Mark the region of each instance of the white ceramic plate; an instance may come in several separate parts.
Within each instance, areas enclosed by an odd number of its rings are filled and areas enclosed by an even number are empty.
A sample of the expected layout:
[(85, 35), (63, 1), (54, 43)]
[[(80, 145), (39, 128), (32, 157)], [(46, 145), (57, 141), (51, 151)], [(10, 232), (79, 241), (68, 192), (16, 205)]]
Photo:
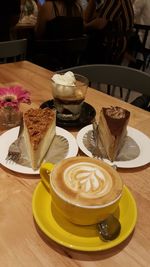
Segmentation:
[[(14, 162), (10, 162), (6, 161), (6, 157), (8, 152), (9, 147), (17, 138), (19, 130), (19, 127), (15, 127), (7, 131), (3, 134), (0, 137), (0, 163), (7, 168), (16, 172), (27, 174), (39, 174), (39, 170), (34, 171), (32, 168), (26, 167), (21, 165)], [(69, 147), (68, 152), (66, 156), (66, 158), (72, 157), (77, 155), (78, 151), (78, 146), (75, 138), (71, 133), (66, 130), (56, 126), (56, 134), (65, 137), (68, 141)]]
[[(118, 166), (116, 167), (123, 168), (133, 168), (143, 166), (149, 163), (150, 161), (150, 138), (138, 130), (134, 128), (128, 126), (127, 129), (127, 135), (133, 139), (138, 145), (139, 146), (140, 152), (139, 156), (132, 160), (120, 161), (114, 161), (113, 163), (110, 161), (106, 159), (104, 159), (104, 161), (111, 165), (114, 164)], [(87, 156), (92, 157), (93, 157), (91, 152), (86, 148), (83, 142), (83, 138), (86, 133), (91, 130), (92, 130), (92, 124), (83, 128), (78, 132), (77, 137), (77, 142), (79, 147)]]

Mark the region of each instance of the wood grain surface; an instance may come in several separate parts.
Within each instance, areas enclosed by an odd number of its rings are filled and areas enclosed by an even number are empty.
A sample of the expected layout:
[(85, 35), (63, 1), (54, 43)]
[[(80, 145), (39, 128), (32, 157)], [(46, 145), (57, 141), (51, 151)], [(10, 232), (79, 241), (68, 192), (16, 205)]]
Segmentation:
[[(11, 171), (1, 165), (0, 168), (0, 266), (5, 267), (50, 267), (55, 266), (68, 267), (125, 267), (129, 266), (134, 267), (146, 267), (150, 266), (150, 164), (142, 167), (130, 169), (117, 169), (122, 177), (124, 182), (133, 194), (138, 208), (138, 220), (134, 231), (128, 238), (119, 245), (108, 250), (96, 252), (84, 252), (72, 250), (56, 243), (42, 233), (34, 221), (32, 213), (32, 196), (35, 189), (40, 180), (40, 175), (26, 175)], [(30, 91), (31, 95), (32, 107), (39, 107), (42, 102), (52, 98), (51, 91), (50, 78), (53, 73), (50, 71), (35, 65), (27, 61), (12, 63), (0, 65), (0, 84), (16, 83), (20, 84), (25, 88)], [(118, 105), (128, 109), (131, 113), (129, 125), (141, 131), (150, 137), (150, 113), (147, 112), (122, 101), (88, 87), (86, 102), (92, 105), (96, 110), (98, 119), (100, 109), (103, 106)], [(26, 104), (22, 104), (21, 108), (23, 112), (30, 107)], [(71, 132), (76, 136), (77, 130), (72, 128)]]

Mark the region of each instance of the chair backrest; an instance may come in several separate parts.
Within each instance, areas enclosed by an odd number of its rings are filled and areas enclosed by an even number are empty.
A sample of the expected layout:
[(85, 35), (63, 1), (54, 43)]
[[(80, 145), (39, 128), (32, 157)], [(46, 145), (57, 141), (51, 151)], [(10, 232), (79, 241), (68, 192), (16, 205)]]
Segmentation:
[(19, 39), (21, 40), (16, 40), (0, 42), (0, 63), (4, 63), (12, 61), (16, 61), (25, 59), (27, 47), (27, 39)]
[(95, 83), (111, 85), (120, 87), (128, 89), (127, 94), (125, 100), (128, 100), (129, 95), (131, 90), (132, 91), (136, 91), (141, 93), (142, 94), (149, 95), (150, 97), (150, 76), (149, 74), (136, 69), (130, 68), (125, 66), (115, 65), (107, 65), (103, 64), (99, 65), (98, 64), (94, 65), (86, 65), (78, 66), (62, 70), (64, 71), (62, 72), (66, 71), (65, 72), (70, 70), (73, 72), (87, 77), (91, 83)]
[(133, 30), (134, 29), (136, 33), (136, 34), (140, 34), (139, 33), (141, 30), (143, 34), (142, 43), (144, 49), (146, 47), (146, 43), (150, 29), (150, 25), (144, 25), (138, 24), (134, 24)]
[(141, 43), (141, 45), (137, 45), (135, 48), (135, 50), (134, 55), (136, 59), (138, 53), (142, 53), (143, 57), (143, 60), (142, 69), (144, 72), (147, 67), (148, 69), (149, 64), (148, 59), (149, 61), (150, 51), (150, 47), (149, 49), (150, 43), (149, 45), (150, 39), (150, 25), (144, 25), (138, 24), (134, 24), (133, 30), (135, 31), (135, 35), (140, 37), (139, 38)]
[(73, 38), (68, 38), (52, 40), (36, 40), (35, 43), (34, 52), (35, 54), (34, 61), (40, 65), (40, 62), (37, 62), (39, 55), (42, 61), (45, 57), (45, 66), (44, 64), (41, 60), (41, 64), (43, 64), (43, 66), (48, 68), (52, 70), (57, 70), (74, 66), (79, 65), (81, 57), (87, 46), (88, 42), (88, 36), (86, 35), (82, 35), (81, 37)]

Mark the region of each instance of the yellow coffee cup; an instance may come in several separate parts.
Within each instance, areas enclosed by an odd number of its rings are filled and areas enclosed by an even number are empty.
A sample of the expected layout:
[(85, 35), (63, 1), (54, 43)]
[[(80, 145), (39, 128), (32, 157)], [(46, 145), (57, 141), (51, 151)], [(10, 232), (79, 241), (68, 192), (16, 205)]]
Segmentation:
[(54, 165), (50, 163), (45, 163), (41, 165), (40, 172), (41, 179), (44, 184), (50, 191), (53, 203), (59, 213), (73, 223), (81, 225), (88, 225), (95, 224), (106, 218), (116, 210), (119, 204), (123, 189), (123, 185), (122, 180), (118, 172), (106, 163), (97, 159), (85, 157), (74, 157), (65, 159)]

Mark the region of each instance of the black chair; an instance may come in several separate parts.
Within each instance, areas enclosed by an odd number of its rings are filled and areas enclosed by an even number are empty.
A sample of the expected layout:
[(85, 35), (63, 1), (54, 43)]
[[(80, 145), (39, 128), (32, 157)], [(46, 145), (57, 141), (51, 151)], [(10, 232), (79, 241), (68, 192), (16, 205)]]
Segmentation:
[[(134, 24), (133, 31), (136, 39), (138, 40), (139, 37), (139, 44), (137, 45), (135, 45), (133, 52), (133, 57), (134, 55), (135, 59), (137, 58), (137, 54), (140, 53), (143, 55), (143, 61), (141, 61), (141, 67), (144, 72), (147, 67), (148, 69), (150, 53), (150, 49), (146, 48), (146, 44), (147, 40), (150, 30), (150, 25), (148, 25)], [(142, 36), (142, 41), (140, 37)]]
[(0, 42), (0, 63), (4, 63), (13, 61), (24, 60), (26, 55), (27, 45), (27, 39), (19, 39), (21, 40), (16, 40)]
[(81, 61), (82, 55), (86, 48), (88, 43), (88, 39), (87, 35), (82, 35), (84, 36), (73, 38), (68, 38), (52, 40), (36, 40), (34, 46), (34, 57), (33, 62), (44, 67), (49, 69), (55, 71), (66, 68), (79, 65), (81, 64)]
[(131, 104), (136, 106), (145, 110), (150, 111), (150, 105), (149, 107), (150, 101), (150, 95), (144, 95), (143, 93), (143, 95), (136, 97), (131, 103)]
[[(146, 48), (146, 44), (148, 36), (150, 29), (150, 25), (148, 25), (134, 24), (132, 31), (129, 33), (127, 47), (127, 51), (131, 57), (132, 58), (131, 62), (129, 62), (128, 66), (132, 68), (139, 69), (140, 69), (143, 71), (144, 71), (149, 67), (150, 61), (150, 49), (148, 49)], [(135, 103), (139, 105), (141, 106), (145, 104), (147, 102), (139, 100), (139, 96), (136, 102), (135, 100)], [(128, 101), (130, 95), (130, 91), (129, 89), (126, 97), (126, 101)], [(120, 86), (120, 96), (123, 97), (123, 90)], [(141, 54), (140, 59), (138, 59), (138, 54)], [(110, 92), (111, 91), (111, 86), (108, 91)], [(145, 101), (145, 96), (141, 99), (143, 100), (144, 99)], [(112, 89), (113, 90), (115, 91), (115, 88)], [(144, 103), (141, 105), (142, 101)], [(142, 39), (141, 41), (141, 37), (142, 35)], [(143, 60), (142, 58), (143, 56)]]
[[(131, 68), (124, 66), (116, 65), (96, 64), (93, 65), (86, 65), (78, 66), (70, 68), (63, 70), (63, 72), (69, 71), (69, 70), (73, 72), (87, 77), (90, 83), (93, 84), (93, 83), (110, 85), (128, 89), (125, 101), (127, 101), (129, 97), (129, 93), (132, 91), (136, 91), (142, 94), (150, 96), (150, 76), (149, 74), (142, 71)], [(58, 72), (61, 73), (61, 71)]]

